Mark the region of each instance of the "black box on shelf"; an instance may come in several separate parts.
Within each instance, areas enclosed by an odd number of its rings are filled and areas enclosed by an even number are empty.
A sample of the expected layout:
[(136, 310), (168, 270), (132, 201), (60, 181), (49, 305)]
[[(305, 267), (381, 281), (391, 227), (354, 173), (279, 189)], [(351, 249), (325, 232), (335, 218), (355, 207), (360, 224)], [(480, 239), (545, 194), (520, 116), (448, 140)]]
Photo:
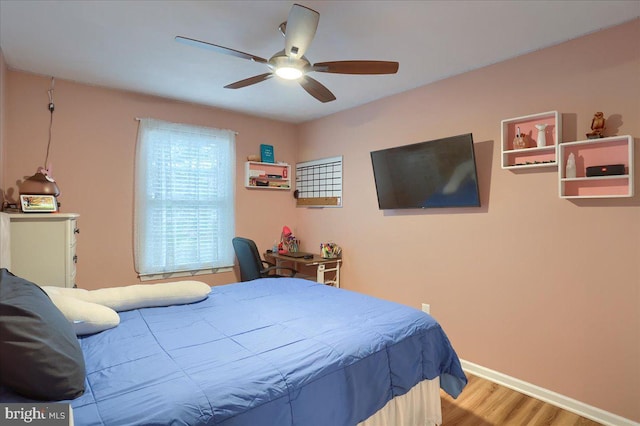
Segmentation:
[(589, 177), (601, 176), (618, 175), (625, 175), (625, 164), (615, 164), (613, 165), (605, 165), (586, 167), (586, 176)]

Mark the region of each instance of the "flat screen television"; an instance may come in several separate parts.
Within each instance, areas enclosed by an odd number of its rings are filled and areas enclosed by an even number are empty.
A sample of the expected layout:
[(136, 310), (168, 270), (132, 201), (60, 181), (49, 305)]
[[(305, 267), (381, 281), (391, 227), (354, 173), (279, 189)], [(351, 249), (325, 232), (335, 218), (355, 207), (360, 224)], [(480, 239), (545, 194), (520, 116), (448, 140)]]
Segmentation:
[(448, 207), (479, 207), (480, 203), (473, 139), (472, 133), (370, 152), (371, 157), (379, 206), (380, 210), (391, 209), (443, 208)]

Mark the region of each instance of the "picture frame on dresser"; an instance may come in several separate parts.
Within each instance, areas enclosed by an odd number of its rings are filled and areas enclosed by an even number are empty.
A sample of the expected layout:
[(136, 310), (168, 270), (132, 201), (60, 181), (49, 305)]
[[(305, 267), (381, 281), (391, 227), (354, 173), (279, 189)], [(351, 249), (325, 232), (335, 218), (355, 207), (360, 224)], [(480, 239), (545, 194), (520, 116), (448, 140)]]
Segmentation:
[(21, 194), (20, 197), (21, 204), (21, 208), (22, 212), (26, 213), (35, 212), (40, 213), (53, 212), (57, 212), (58, 209), (56, 197), (52, 195), (39, 195)]

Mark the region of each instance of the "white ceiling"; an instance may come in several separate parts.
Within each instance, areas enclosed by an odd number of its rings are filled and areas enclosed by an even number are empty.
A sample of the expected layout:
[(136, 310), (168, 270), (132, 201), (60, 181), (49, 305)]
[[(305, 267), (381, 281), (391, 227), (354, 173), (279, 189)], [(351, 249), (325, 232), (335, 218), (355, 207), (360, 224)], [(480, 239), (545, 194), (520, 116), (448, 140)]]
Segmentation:
[(176, 43), (173, 36), (180, 35), (221, 45), (265, 58), (284, 48), (284, 39), (277, 28), (287, 17), (293, 1), (131, 1), (118, 0), (106, 1), (40, 1), (0, 0), (0, 47), (10, 68), (84, 83), (145, 93), (296, 123), (314, 119), (552, 45), (633, 19), (640, 16), (640, 1), (532, 1), (363, 1), (298, 1), (321, 14), (315, 38), (306, 54), (311, 62), (357, 59), (399, 61), (400, 67), (396, 75), (368, 76), (313, 73), (313, 77), (331, 90), (338, 100), (324, 104), (311, 97), (296, 82), (286, 82), (276, 78), (238, 90), (222, 88), (227, 84), (268, 71), (266, 65)]

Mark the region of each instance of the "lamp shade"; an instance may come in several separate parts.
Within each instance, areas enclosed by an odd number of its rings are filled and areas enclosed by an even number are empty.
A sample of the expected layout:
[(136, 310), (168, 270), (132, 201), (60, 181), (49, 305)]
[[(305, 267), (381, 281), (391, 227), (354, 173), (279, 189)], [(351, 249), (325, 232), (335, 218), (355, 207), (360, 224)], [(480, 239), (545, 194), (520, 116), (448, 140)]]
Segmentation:
[(34, 175), (24, 180), (20, 187), (20, 194), (47, 195), (58, 196), (60, 195), (60, 191), (55, 181), (50, 177), (40, 172), (36, 172)]

